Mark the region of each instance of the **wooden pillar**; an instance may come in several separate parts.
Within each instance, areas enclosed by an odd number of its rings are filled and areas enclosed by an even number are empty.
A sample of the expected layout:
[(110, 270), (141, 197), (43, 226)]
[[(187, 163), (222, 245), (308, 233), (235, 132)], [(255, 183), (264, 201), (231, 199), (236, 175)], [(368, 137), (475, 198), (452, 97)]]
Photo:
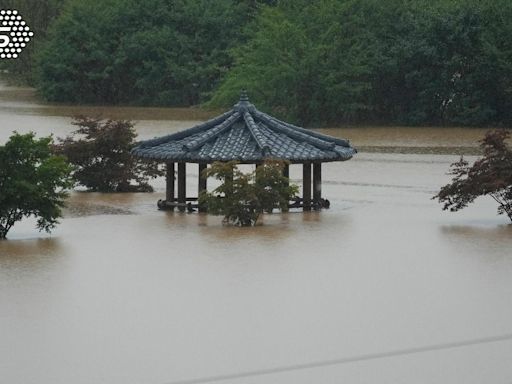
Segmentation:
[[(236, 165), (235, 165), (232, 172), (231, 173), (226, 175), (225, 182), (227, 184), (233, 185), (234, 176), (234, 172), (236, 168)], [(233, 193), (233, 192), (232, 188), (228, 189), (227, 187), (226, 194), (228, 195), (232, 195)]]
[[(283, 176), (289, 179), (289, 164), (285, 164), (283, 170)], [(288, 183), (289, 185), (289, 180)]]
[(178, 207), (180, 212), (184, 212), (186, 208), (185, 206), (186, 200), (186, 163), (182, 162), (178, 163), (178, 203), (182, 204), (184, 205)]
[[(286, 179), (287, 177), (286, 185), (289, 186), (289, 164), (284, 164), (283, 173), (283, 175)], [(289, 201), (288, 201), (285, 207), (282, 208), (283, 213), (284, 212), (288, 212), (289, 210)]]
[[(202, 192), (207, 190), (207, 178), (203, 176), (203, 171), (207, 168), (207, 164), (205, 163), (199, 163), (198, 168), (199, 172), (198, 187), (198, 199)], [(200, 205), (199, 208), (199, 212), (204, 212), (206, 211), (205, 207)]]
[(316, 204), (320, 201), (322, 193), (322, 174), (321, 163), (314, 163), (313, 166), (313, 200)]
[(303, 210), (306, 211), (310, 211), (311, 209), (311, 163), (304, 163), (303, 166)]
[(172, 203), (174, 202), (175, 196), (175, 167), (174, 162), (171, 162), (166, 164), (166, 201)]

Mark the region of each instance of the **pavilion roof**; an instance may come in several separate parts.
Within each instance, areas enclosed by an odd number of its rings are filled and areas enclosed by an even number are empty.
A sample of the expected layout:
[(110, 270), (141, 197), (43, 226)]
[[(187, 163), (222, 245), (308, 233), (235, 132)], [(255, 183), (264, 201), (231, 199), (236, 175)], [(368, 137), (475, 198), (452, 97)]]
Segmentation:
[(256, 109), (249, 101), (246, 93), (242, 92), (240, 100), (230, 111), (196, 126), (173, 134), (141, 142), (132, 150), (132, 154), (137, 157), (165, 162), (175, 162), (210, 163), (216, 161), (228, 161), (235, 160), (241, 163), (257, 163), (270, 159), (286, 160), (292, 163), (339, 161), (349, 160), (357, 151), (345, 140), (322, 134), (281, 121)]

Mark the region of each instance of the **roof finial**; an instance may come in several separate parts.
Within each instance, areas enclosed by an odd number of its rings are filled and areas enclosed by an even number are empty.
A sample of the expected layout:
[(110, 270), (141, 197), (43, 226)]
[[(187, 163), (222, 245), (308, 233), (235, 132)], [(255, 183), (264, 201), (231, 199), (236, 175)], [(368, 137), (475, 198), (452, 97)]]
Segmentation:
[(240, 97), (240, 101), (249, 101), (249, 100), (246, 89), (242, 89), (241, 92)]

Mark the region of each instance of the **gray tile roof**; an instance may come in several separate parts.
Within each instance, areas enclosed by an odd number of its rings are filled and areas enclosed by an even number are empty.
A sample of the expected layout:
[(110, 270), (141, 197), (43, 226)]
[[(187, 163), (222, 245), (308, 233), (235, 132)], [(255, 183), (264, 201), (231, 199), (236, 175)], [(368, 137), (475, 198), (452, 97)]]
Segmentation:
[(216, 161), (227, 161), (234, 160), (244, 163), (258, 163), (268, 159), (277, 159), (289, 161), (293, 163), (312, 162), (341, 161), (348, 160), (358, 151), (345, 140), (325, 135), (286, 123), (259, 111), (249, 101), (245, 92), (242, 92), (240, 100), (231, 110), (219, 116), (194, 127), (169, 135), (141, 142), (132, 150), (132, 154), (137, 157), (165, 162), (201, 162), (210, 163)]

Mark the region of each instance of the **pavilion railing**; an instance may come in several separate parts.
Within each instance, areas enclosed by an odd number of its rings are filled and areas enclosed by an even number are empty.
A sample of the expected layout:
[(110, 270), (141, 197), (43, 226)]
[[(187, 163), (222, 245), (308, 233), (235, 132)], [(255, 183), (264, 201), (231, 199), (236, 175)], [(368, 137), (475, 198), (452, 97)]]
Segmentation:
[[(173, 210), (176, 208), (181, 208), (189, 212), (193, 212), (200, 208), (197, 197), (188, 197), (184, 200), (187, 202), (178, 202), (177, 197), (172, 200), (158, 200), (157, 205), (160, 210)], [(321, 198), (316, 200), (310, 200), (309, 203), (305, 203), (305, 199), (298, 197), (290, 201), (288, 205), (288, 209), (302, 209), (307, 206), (315, 210), (326, 209), (330, 208), (330, 201), (326, 199)], [(208, 207), (204, 207), (206, 212)], [(276, 205), (275, 209), (279, 208)]]

